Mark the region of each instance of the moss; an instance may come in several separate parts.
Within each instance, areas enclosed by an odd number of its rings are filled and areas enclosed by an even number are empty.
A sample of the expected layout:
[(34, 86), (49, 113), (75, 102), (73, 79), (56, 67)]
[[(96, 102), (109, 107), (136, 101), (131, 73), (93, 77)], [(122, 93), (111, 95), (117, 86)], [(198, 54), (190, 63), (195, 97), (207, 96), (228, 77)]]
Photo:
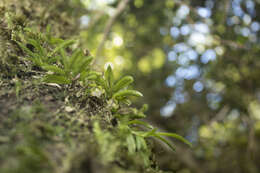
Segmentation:
[[(0, 172), (26, 172), (24, 173), (33, 172), (150, 172), (149, 169), (153, 170), (152, 172), (158, 172), (153, 169), (144, 166), (142, 159), (137, 155), (129, 155), (123, 139), (113, 135), (117, 132), (115, 132), (111, 123), (107, 118), (111, 113), (100, 100), (93, 99), (93, 95), (84, 99), (80, 98), (76, 102), (75, 90), (66, 91), (56, 87), (38, 83), (31, 78), (20, 80), (21, 83), (18, 96), (16, 93), (17, 89), (16, 81), (5, 79), (1, 81), (0, 98), (0, 159)], [(98, 121), (101, 126), (100, 133), (102, 139), (100, 141), (93, 133), (93, 122)], [(74, 108), (72, 110), (66, 109), (68, 107)], [(71, 94), (70, 98), (65, 97)]]

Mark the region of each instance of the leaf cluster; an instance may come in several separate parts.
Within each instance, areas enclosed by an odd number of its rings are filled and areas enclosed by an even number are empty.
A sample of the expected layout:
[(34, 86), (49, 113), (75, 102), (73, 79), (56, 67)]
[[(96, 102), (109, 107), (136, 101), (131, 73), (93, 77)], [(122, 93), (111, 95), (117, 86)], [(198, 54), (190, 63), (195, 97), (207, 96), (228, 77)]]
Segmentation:
[(86, 55), (82, 49), (78, 49), (71, 51), (71, 53), (67, 51), (72, 45), (76, 43), (76, 40), (65, 40), (58, 38), (53, 37), (49, 35), (50, 29), (48, 26), (46, 34), (37, 34), (30, 29), (25, 29), (26, 32), (34, 36), (33, 38), (29, 37), (23, 38), (25, 39), (25, 43), (17, 41), (17, 43), (26, 54), (28, 59), (33, 63), (33, 65), (38, 67), (47, 72), (43, 80), (48, 83), (65, 84), (70, 84), (77, 80), (85, 81), (88, 77), (89, 79), (93, 77), (93, 73), (90, 69), (90, 64), (93, 59), (92, 55)]
[[(117, 122), (114, 126), (114, 136), (102, 132), (98, 125), (95, 125), (94, 133), (101, 146), (101, 153), (106, 154), (107, 148), (111, 148), (109, 153), (106, 155), (112, 155), (116, 152), (116, 147), (109, 147), (109, 143), (115, 139), (120, 139), (124, 144), (130, 155), (138, 153), (143, 159), (145, 164), (148, 165), (150, 152), (146, 138), (155, 138), (160, 140), (174, 150), (174, 147), (166, 137), (174, 138), (191, 146), (189, 142), (179, 135), (174, 133), (159, 132), (159, 131), (148, 123), (139, 119), (146, 118), (144, 113), (147, 109), (147, 105), (145, 105), (140, 109), (130, 107), (130, 99), (132, 96), (139, 97), (143, 97), (142, 93), (132, 89), (129, 89), (134, 80), (132, 76), (126, 76), (116, 81), (111, 66), (108, 66), (103, 75), (91, 69), (91, 62), (93, 57), (88, 54), (86, 55), (83, 50), (79, 49), (71, 50), (71, 46), (77, 42), (74, 40), (65, 40), (52, 37), (50, 33), (50, 29), (48, 26), (46, 34), (36, 34), (32, 31), (28, 29), (27, 30), (29, 37), (23, 38), (24, 42), (18, 41), (17, 42), (21, 48), (26, 54), (28, 59), (37, 67), (44, 71), (43, 81), (49, 83), (55, 83), (61, 85), (73, 84), (78, 81), (81, 82), (88, 87), (98, 88), (104, 91), (104, 98), (107, 102), (113, 115), (113, 119)], [(115, 146), (120, 145), (116, 141)], [(113, 159), (108, 156), (108, 160)], [(90, 93), (87, 91), (86, 95)]]
[(135, 90), (129, 89), (128, 89), (130, 84), (133, 83), (134, 80), (132, 76), (126, 76), (117, 81), (115, 81), (115, 80), (111, 66), (109, 65), (104, 73), (104, 75), (103, 76), (99, 76), (96, 81), (100, 86), (102, 86), (105, 91), (107, 100), (108, 99), (113, 99), (120, 102), (126, 102), (126, 103), (130, 102), (128, 98), (131, 96), (141, 97), (143, 96), (142, 93), (139, 92)]

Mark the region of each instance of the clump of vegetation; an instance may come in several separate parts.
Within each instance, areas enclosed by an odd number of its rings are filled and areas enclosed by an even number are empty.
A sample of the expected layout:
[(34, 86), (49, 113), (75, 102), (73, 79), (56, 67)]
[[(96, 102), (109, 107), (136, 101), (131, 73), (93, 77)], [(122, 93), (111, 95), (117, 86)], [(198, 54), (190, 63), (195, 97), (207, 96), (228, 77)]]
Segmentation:
[[(16, 17), (10, 15), (7, 20), (9, 24), (6, 31), (11, 31), (11, 37), (6, 40), (13, 46), (17, 55), (13, 54), (18, 62), (9, 63), (6, 59), (1, 59), (0, 66), (6, 70), (1, 71), (0, 92), (0, 129), (0, 172), (6, 173), (13, 172), (102, 172), (160, 172), (153, 158), (151, 138), (159, 139), (174, 150), (174, 146), (164, 137), (171, 137), (190, 145), (184, 138), (174, 133), (160, 132), (145, 121), (139, 120), (145, 118), (146, 104), (140, 110), (131, 106), (131, 97), (142, 97), (141, 93), (130, 88), (130, 84), (135, 80), (130, 76), (126, 76), (116, 81), (112, 69), (109, 65), (104, 74), (92, 69), (91, 64), (93, 58), (87, 51), (83, 51), (78, 45), (76, 40), (66, 40), (52, 36), (50, 26), (48, 26), (44, 34), (22, 24), (18, 27), (14, 28)], [(11, 68), (15, 68), (10, 75), (8, 72)], [(6, 17), (10, 12), (2, 12)], [(6, 58), (10, 57), (9, 53)]]

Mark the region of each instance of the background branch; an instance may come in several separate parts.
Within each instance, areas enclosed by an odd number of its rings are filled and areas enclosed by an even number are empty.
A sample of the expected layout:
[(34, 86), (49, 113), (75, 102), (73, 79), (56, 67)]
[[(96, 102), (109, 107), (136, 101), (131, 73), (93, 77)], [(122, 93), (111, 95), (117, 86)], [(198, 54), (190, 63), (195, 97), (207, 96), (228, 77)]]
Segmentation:
[(91, 20), (87, 27), (83, 28), (85, 29), (88, 29), (94, 26), (104, 14), (104, 12), (102, 11), (97, 11), (97, 13), (93, 18), (93, 20)]
[(102, 51), (106, 40), (107, 40), (108, 37), (112, 27), (118, 16), (123, 12), (127, 5), (130, 1), (131, 0), (121, 0), (118, 5), (115, 12), (111, 17), (106, 24), (104, 31), (104, 34), (102, 39), (97, 49), (96, 53), (96, 57), (98, 57)]

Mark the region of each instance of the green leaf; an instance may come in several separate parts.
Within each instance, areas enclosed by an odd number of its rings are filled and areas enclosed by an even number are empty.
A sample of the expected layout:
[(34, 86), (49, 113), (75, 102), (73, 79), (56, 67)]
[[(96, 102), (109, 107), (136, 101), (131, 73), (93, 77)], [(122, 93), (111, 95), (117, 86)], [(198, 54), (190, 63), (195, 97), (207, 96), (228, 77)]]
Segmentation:
[(175, 149), (173, 145), (172, 144), (171, 145), (169, 141), (159, 135), (153, 135), (154, 137), (160, 140), (166, 144), (174, 151), (175, 151)]
[(134, 81), (133, 77), (131, 76), (126, 76), (124, 77), (117, 82), (113, 87), (113, 93), (115, 93), (122, 89), (126, 87)]
[(113, 86), (113, 82), (114, 78), (111, 66), (109, 65), (106, 70), (105, 73), (105, 78), (108, 88), (112, 88)]
[(156, 133), (157, 129), (155, 128), (149, 131), (144, 133), (144, 137), (148, 137), (152, 136)]
[(60, 75), (65, 75), (65, 71), (62, 69), (54, 65), (46, 65), (48, 64), (41, 66), (44, 70), (48, 71), (52, 71), (53, 72)]
[(93, 59), (93, 57), (83, 57), (84, 59), (79, 65), (79, 66), (76, 71), (78, 73), (82, 73), (80, 72), (86, 71), (87, 68), (92, 61)]
[(97, 81), (98, 79), (101, 75), (100, 73), (93, 71), (88, 71), (86, 77), (87, 80), (92, 80)]
[(33, 52), (24, 45), (21, 43), (17, 41), (15, 42), (20, 46), (23, 51), (29, 55), (28, 59), (30, 59), (35, 65), (40, 66), (43, 64), (42, 58), (39, 56), (39, 54)]
[(34, 58), (38, 57), (36, 58), (40, 57), (35, 53), (33, 52), (24, 45), (21, 43), (17, 41), (16, 42), (25, 52), (26, 53), (32, 57)]
[(120, 91), (114, 94), (113, 97), (114, 98), (118, 100), (121, 100), (125, 98), (126, 97), (131, 96), (142, 97), (143, 96), (142, 93), (139, 92), (135, 90), (122, 90), (124, 91)]
[(38, 41), (33, 39), (28, 39), (28, 43), (32, 44), (37, 50), (41, 56), (46, 57), (47, 57), (47, 54), (44, 48), (40, 45)]
[(94, 74), (90, 74), (92, 75), (89, 75), (85, 78), (88, 80), (93, 80), (97, 79), (97, 76)]
[(143, 150), (147, 150), (147, 146), (146, 142), (143, 137), (139, 136), (135, 136), (136, 141), (136, 145), (137, 151), (139, 151), (143, 149)]
[(146, 128), (153, 129), (153, 126), (146, 122), (138, 120), (132, 120), (128, 122), (129, 125), (133, 124), (137, 124), (145, 126)]
[(107, 86), (105, 81), (102, 76), (98, 76), (98, 78), (96, 80), (97, 84), (101, 86), (102, 86), (103, 89), (107, 90)]
[(128, 99), (125, 99), (121, 100), (122, 102), (123, 103), (128, 106), (129, 106), (133, 103)]
[(36, 57), (28, 57), (28, 59), (34, 63), (36, 65), (40, 67), (43, 63), (41, 59)]
[(191, 143), (181, 136), (175, 133), (172, 133), (160, 132), (155, 133), (160, 136), (166, 136), (174, 138), (179, 140), (191, 147), (192, 147), (192, 144)]
[(130, 135), (128, 135), (126, 139), (128, 150), (130, 154), (134, 154), (136, 150), (136, 145), (134, 137), (131, 133)]
[(83, 54), (82, 50), (75, 50), (77, 51), (73, 52), (72, 56), (69, 58), (68, 63), (69, 64), (68, 67), (69, 71), (71, 69), (73, 69), (77, 68), (77, 62), (78, 60)]
[(54, 54), (58, 52), (62, 49), (64, 49), (74, 43), (75, 43), (75, 40), (69, 40), (65, 41), (55, 48), (48, 56), (50, 56), (50, 57), (54, 55)]
[(53, 45), (58, 44), (60, 44), (64, 42), (64, 40), (60, 38), (56, 38), (52, 37), (49, 39), (49, 43)]
[(68, 79), (64, 76), (56, 75), (47, 75), (44, 79), (44, 81), (49, 83), (64, 84), (70, 84), (71, 82), (72, 81)]
[(154, 137), (152, 136), (156, 135), (156, 133), (157, 129), (155, 128), (149, 131), (137, 131), (131, 130), (133, 134), (134, 133), (136, 135), (143, 137)]
[(66, 54), (65, 50), (63, 49), (64, 48), (60, 49), (60, 55), (61, 55), (60, 59), (59, 59), (61, 63), (64, 67), (65, 71), (67, 69), (69, 69), (69, 58)]

